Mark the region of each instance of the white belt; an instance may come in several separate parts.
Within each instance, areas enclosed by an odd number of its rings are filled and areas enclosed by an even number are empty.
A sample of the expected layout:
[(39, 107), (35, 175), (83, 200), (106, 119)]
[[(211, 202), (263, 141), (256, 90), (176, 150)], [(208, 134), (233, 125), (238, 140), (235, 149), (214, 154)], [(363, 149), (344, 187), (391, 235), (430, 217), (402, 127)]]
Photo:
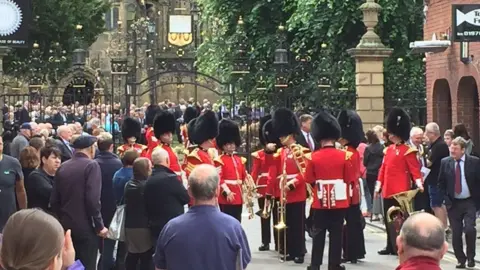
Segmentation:
[(257, 177), (259, 178), (264, 177), (268, 177), (269, 175), (269, 173), (262, 173)]
[(320, 179), (316, 180), (316, 183), (321, 185), (332, 184), (334, 185), (340, 183), (344, 184), (344, 180), (342, 179), (337, 179), (323, 180)]
[(225, 183), (229, 185), (238, 185), (238, 181), (237, 183), (238, 180), (224, 180)]
[[(290, 175), (286, 175), (286, 179), (289, 180), (294, 179), (296, 178), (298, 174), (288, 174)], [(276, 178), (280, 178), (284, 175), (280, 175)]]

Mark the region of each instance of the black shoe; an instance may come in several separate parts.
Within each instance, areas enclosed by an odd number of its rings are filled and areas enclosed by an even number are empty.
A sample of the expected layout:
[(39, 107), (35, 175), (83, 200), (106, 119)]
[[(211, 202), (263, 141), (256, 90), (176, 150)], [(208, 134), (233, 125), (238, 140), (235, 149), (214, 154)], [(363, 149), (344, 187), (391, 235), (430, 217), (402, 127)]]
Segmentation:
[(344, 258), (340, 261), (343, 263), (347, 263), (356, 264), (358, 263), (358, 260), (356, 259), (352, 259), (352, 260)]
[(315, 266), (309, 265), (311, 266), (307, 266), (307, 270), (320, 270), (320, 266)]
[(284, 262), (285, 261), (292, 261), (296, 258), (294, 257), (289, 255), (285, 256), (282, 255), (280, 258), (280, 260)]
[(268, 251), (269, 249), (269, 244), (263, 244), (257, 249), (260, 251)]
[(456, 269), (466, 269), (465, 263), (460, 263), (456, 265)]
[(379, 250), (377, 253), (380, 255), (396, 255), (395, 253), (390, 250), (389, 250), (385, 248), (386, 249)]
[(295, 257), (294, 260), (295, 263), (298, 264), (303, 264), (304, 262), (304, 257)]
[(470, 268), (474, 268), (475, 266), (475, 261), (473, 260), (468, 260), (467, 266)]
[(329, 265), (328, 268), (328, 270), (345, 270), (346, 268), (345, 266), (341, 265), (332, 265), (334, 266)]

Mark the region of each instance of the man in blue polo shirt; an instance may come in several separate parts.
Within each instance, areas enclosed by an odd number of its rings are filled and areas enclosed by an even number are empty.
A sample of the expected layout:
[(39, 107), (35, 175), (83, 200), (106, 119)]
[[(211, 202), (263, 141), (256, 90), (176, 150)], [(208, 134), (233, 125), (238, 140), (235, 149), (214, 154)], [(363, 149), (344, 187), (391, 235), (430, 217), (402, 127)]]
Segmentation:
[(219, 211), (217, 204), (217, 197), (219, 193), (219, 176), (215, 168), (210, 165), (204, 164), (196, 167), (192, 172), (188, 180), (189, 185), (188, 192), (194, 199), (194, 204), (187, 213), (169, 221), (162, 231), (158, 239), (154, 259), (156, 270), (232, 270), (245, 269), (252, 258), (246, 235), (240, 223), (234, 218)]

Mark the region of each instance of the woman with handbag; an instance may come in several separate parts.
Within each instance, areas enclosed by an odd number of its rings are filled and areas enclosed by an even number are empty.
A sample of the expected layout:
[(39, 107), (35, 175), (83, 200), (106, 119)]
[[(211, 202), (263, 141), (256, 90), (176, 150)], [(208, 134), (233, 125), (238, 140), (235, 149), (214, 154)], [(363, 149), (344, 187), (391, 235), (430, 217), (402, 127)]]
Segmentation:
[(125, 270), (137, 270), (137, 264), (140, 264), (140, 269), (145, 270), (153, 270), (153, 261), (152, 256), (154, 252), (144, 198), (145, 185), (148, 178), (152, 171), (152, 165), (149, 159), (145, 158), (137, 158), (133, 164), (133, 179), (126, 184), (124, 197), (125, 207), (125, 241), (127, 248), (127, 256), (125, 262)]

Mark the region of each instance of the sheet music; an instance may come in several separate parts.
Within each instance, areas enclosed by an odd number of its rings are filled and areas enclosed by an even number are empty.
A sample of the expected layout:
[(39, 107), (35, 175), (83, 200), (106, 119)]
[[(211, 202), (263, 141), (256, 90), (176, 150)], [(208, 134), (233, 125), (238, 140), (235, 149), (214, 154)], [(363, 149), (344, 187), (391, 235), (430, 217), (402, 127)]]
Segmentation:
[(429, 168), (423, 167), (422, 166), (421, 171), (424, 181), (426, 179), (429, 174), (431, 170)]

